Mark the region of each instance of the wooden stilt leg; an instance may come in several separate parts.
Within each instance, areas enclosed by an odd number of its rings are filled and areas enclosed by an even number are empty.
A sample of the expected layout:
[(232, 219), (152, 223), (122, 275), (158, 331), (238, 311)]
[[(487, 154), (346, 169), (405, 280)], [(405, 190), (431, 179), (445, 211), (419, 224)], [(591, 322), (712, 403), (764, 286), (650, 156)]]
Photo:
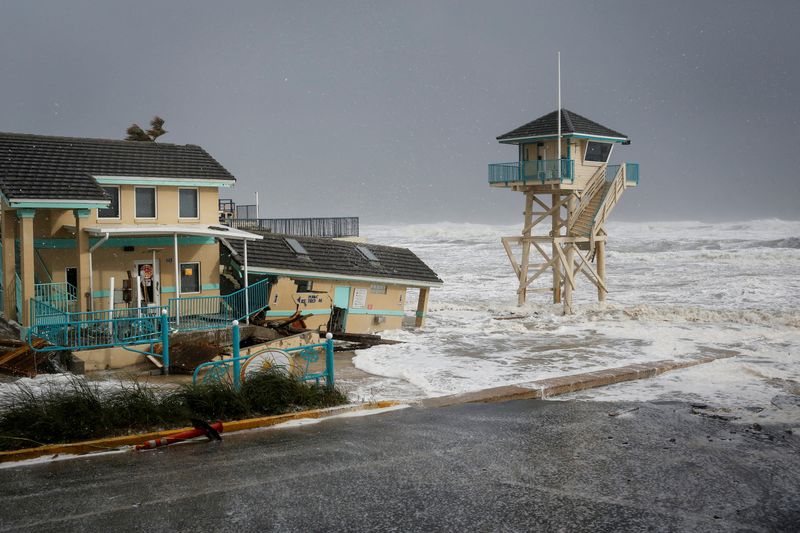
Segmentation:
[[(561, 303), (561, 263), (556, 248), (559, 245), (554, 241), (552, 246), (553, 268), (553, 303)], [(554, 239), (560, 235), (560, 207), (552, 213), (552, 232), (551, 237)], [(552, 194), (552, 206), (554, 207), (560, 203), (560, 194)]]
[[(570, 244), (565, 251), (566, 260), (563, 266), (567, 276), (571, 279), (574, 279), (574, 245)], [(568, 282), (564, 289), (564, 314), (573, 314), (573, 288)], [(567, 220), (572, 220), (574, 212), (576, 208), (576, 201), (574, 195), (570, 195), (567, 205)], [(566, 234), (570, 235), (572, 227), (566, 227)]]
[(532, 228), (531, 227), (533, 207), (533, 198), (534, 194), (531, 192), (525, 192), (525, 199), (524, 226), (522, 246), (522, 254), (519, 277), (518, 300), (519, 307), (524, 304), (526, 300), (527, 286), (527, 279), (530, 256), (530, 252), (531, 244), (530, 240)]
[[(605, 259), (605, 241), (601, 240), (595, 242), (597, 276), (604, 285), (605, 283), (605, 266), (606, 268)], [(603, 302), (606, 300), (607, 291), (602, 285), (598, 285), (598, 301)]]

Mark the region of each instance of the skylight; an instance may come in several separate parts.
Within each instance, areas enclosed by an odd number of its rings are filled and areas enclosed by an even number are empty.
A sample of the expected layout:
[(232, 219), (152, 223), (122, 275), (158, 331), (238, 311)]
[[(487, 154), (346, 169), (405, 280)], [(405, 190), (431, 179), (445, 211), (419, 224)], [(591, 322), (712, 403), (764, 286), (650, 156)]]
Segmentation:
[(379, 262), (378, 257), (368, 248), (361, 245), (355, 246), (361, 254), (368, 260), (372, 262)]
[(308, 252), (306, 250), (296, 239), (290, 238), (286, 238), (285, 241), (292, 250), (297, 254), (303, 256), (308, 256)]

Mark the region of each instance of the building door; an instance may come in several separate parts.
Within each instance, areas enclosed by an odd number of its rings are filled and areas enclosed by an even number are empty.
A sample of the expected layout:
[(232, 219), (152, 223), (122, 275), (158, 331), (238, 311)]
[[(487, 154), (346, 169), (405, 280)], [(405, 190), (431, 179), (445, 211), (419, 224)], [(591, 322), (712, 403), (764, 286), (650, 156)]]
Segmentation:
[[(135, 261), (135, 271), (139, 277), (140, 287), (138, 291), (141, 300), (138, 303), (138, 307), (156, 306), (160, 305), (161, 300), (160, 295), (161, 288), (160, 283), (160, 268), (158, 260), (147, 260), (145, 261)], [(132, 294), (138, 294), (135, 286)]]
[(78, 273), (77, 267), (65, 267), (65, 279), (68, 285), (68, 290), (73, 293), (69, 295), (77, 297)]
[(346, 328), (347, 314), (347, 310), (349, 306), (351, 288), (348, 286), (336, 286), (334, 292), (333, 305), (329, 326), (329, 330), (333, 332), (344, 332)]

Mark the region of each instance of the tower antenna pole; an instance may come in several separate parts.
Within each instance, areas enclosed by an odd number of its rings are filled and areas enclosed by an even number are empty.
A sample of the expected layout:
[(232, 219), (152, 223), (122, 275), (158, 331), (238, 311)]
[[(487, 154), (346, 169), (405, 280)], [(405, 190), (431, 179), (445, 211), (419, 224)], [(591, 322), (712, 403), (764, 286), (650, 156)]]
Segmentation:
[(558, 127), (557, 152), (557, 159), (558, 177), (560, 183), (561, 177), (561, 167), (562, 143), (562, 138), (561, 117), (562, 113), (561, 96), (561, 73), (560, 50), (557, 53), (557, 66), (558, 100), (558, 117), (557, 115)]

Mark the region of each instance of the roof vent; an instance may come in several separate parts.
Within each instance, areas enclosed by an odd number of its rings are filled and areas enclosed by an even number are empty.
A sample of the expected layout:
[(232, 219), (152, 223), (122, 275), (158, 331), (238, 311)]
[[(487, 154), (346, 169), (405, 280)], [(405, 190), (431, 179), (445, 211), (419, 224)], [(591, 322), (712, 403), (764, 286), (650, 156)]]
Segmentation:
[(302, 256), (307, 256), (309, 255), (307, 251), (296, 239), (290, 238), (284, 238), (286, 243), (297, 255)]

